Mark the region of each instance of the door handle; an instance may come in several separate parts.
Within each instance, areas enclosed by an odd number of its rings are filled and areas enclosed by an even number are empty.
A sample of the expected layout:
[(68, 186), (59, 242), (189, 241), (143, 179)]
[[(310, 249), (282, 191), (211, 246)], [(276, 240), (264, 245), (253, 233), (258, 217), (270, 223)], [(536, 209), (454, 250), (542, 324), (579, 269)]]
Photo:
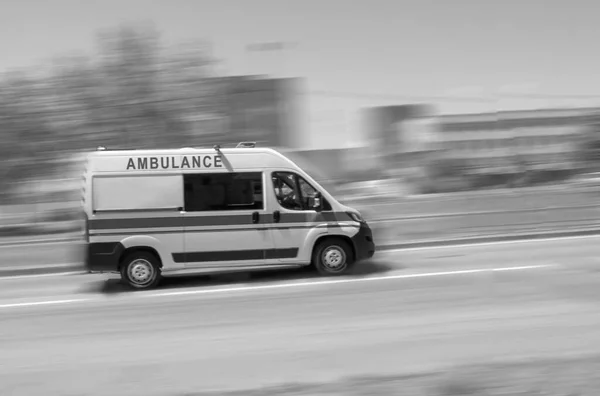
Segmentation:
[(253, 212), (252, 215), (252, 220), (253, 224), (254, 224), (258, 223), (259, 219), (259, 213), (257, 212)]
[(280, 221), (281, 215), (280, 211), (276, 210), (275, 212), (274, 210), (273, 216), (274, 222), (278, 223)]

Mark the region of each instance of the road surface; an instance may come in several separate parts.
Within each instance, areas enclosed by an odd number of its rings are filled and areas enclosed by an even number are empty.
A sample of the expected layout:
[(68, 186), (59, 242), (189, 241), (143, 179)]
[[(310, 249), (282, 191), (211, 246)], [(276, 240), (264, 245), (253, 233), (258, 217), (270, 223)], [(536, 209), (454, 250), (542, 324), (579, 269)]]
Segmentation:
[(23, 395), (71, 394), (167, 395), (218, 389), (246, 389), (287, 382), (327, 381), (353, 375), (394, 374), (447, 368), (462, 364), (541, 357), (582, 355), (600, 352), (600, 295), (599, 238), (581, 238), (558, 241), (492, 244), (478, 246), (411, 250), (384, 254), (353, 276), (332, 280), (297, 273), (262, 276), (238, 283), (216, 280), (194, 279), (172, 280), (156, 291), (124, 294), (116, 282), (93, 276), (0, 279), (0, 394)]

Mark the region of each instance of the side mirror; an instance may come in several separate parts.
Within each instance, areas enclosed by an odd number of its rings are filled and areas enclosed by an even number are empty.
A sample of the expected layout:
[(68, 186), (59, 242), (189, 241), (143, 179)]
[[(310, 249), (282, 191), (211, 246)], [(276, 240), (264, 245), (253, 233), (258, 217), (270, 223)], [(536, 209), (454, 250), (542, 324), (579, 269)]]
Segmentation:
[(309, 207), (317, 212), (321, 212), (323, 208), (322, 203), (322, 198), (320, 193), (316, 193), (315, 196), (309, 198)]

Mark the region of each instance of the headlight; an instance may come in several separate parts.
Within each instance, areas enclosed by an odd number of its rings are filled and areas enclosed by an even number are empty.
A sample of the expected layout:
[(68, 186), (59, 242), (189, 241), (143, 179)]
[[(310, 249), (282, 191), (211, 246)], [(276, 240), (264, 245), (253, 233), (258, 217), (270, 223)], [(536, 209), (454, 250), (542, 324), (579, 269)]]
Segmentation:
[(355, 212), (347, 212), (347, 213), (353, 220), (357, 222), (362, 223), (364, 222), (364, 220), (359, 213)]

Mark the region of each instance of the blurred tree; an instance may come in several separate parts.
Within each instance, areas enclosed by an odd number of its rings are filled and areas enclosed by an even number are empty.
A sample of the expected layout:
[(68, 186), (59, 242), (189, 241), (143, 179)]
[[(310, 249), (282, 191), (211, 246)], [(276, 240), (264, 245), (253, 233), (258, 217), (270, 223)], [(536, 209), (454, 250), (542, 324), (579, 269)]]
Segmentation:
[(158, 147), (187, 145), (192, 141), (198, 125), (197, 119), (225, 117), (224, 80), (215, 77), (212, 67), (215, 63), (206, 44), (194, 43), (168, 48), (161, 46), (160, 35), (152, 25), (131, 24), (118, 27), (98, 34), (98, 56), (73, 56), (56, 59), (48, 73), (43, 68), (32, 71), (24, 70), (4, 75), (0, 82), (0, 127), (4, 144), (0, 147), (0, 188), (5, 192), (10, 184), (18, 180), (44, 178), (57, 171), (69, 154), (103, 145), (110, 147)]
[(50, 130), (44, 118), (39, 113), (35, 113), (35, 109), (43, 105), (48, 93), (45, 80), (29, 76), (22, 72), (13, 72), (7, 74), (0, 85), (0, 127), (2, 131), (3, 143), (0, 147), (0, 187), (5, 198), (11, 184), (30, 177), (37, 172), (47, 176), (48, 172), (42, 164), (47, 157), (46, 153), (50, 142)]
[(163, 104), (163, 121), (171, 132), (163, 136), (162, 146), (192, 144), (196, 141), (195, 137), (209, 136), (223, 133), (223, 130), (214, 130), (215, 126), (222, 125), (222, 123), (209, 122), (214, 119), (223, 119), (227, 117), (226, 99), (227, 83), (225, 79), (216, 78), (213, 68), (215, 61), (210, 55), (210, 48), (205, 42), (191, 41), (165, 50), (166, 61), (160, 71), (160, 82), (163, 89), (159, 92), (160, 100)]
[(122, 26), (99, 35), (99, 44), (100, 56), (98, 64), (98, 72), (101, 78), (99, 87), (102, 99), (109, 100), (102, 103), (103, 115), (102, 120), (106, 129), (103, 137), (107, 140), (105, 144), (109, 146), (136, 146), (139, 141), (154, 141), (157, 135), (164, 133), (157, 119), (157, 107), (158, 93), (161, 89), (158, 85), (158, 78), (160, 59), (159, 34), (150, 26), (132, 26)]
[(161, 47), (158, 34), (152, 26), (141, 26), (129, 25), (100, 35), (101, 62), (100, 67), (105, 97), (111, 98), (107, 119), (113, 120), (113, 138), (125, 145), (139, 147), (157, 147), (180, 146), (189, 143), (190, 132), (202, 132), (190, 130), (196, 125), (195, 120), (222, 113), (223, 96), (220, 81), (211, 71), (211, 67), (216, 62), (210, 56), (208, 46), (204, 43), (192, 42), (168, 48)]

